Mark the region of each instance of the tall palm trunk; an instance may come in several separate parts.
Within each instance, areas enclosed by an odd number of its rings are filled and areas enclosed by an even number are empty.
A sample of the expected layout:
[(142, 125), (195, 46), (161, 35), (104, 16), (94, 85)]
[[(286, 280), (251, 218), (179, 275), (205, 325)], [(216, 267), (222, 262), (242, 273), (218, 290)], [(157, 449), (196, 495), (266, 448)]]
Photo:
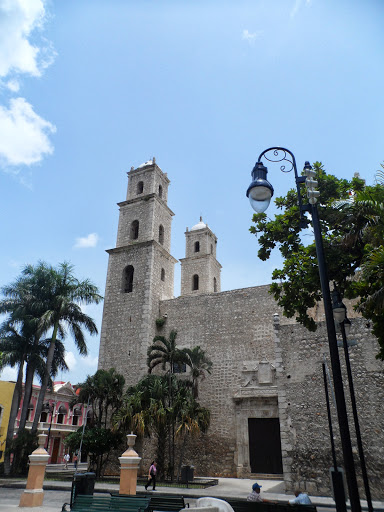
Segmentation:
[[(24, 357), (20, 363), (17, 380), (14, 391), (12, 401), (7, 432), (6, 441), (6, 448), (9, 448), (11, 442), (13, 438), (13, 435), (21, 397), (24, 363)], [(4, 473), (6, 476), (10, 474), (11, 470), (10, 456), (11, 456), (10, 452), (7, 450), (5, 451), (4, 466)]]
[(50, 379), (50, 375), (51, 371), (55, 348), (55, 345), (59, 324), (58, 320), (54, 326), (54, 328), (51, 339), (48, 351), (46, 365), (46, 370), (40, 390), (36, 406), (35, 414), (31, 432), (34, 433), (33, 434), (37, 432), (38, 425), (48, 384)]
[(25, 428), (28, 412), (29, 405), (32, 393), (32, 389), (34, 373), (34, 368), (32, 364), (28, 362), (26, 372), (26, 377), (24, 389), (24, 394), (22, 410), (20, 419), (19, 428), (19, 432)]

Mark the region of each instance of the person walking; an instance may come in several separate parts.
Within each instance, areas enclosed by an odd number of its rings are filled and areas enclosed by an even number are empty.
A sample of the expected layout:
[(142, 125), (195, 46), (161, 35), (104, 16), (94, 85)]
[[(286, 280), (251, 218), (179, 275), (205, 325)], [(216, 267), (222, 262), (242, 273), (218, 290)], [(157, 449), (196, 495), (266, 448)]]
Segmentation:
[(73, 460), (75, 471), (77, 468), (78, 460), (78, 456), (76, 454), (73, 456)]
[(157, 465), (156, 461), (153, 461), (151, 464), (150, 469), (149, 467), (148, 481), (145, 486), (145, 490), (147, 490), (149, 485), (152, 483), (153, 487), (152, 491), (156, 491), (156, 479), (157, 469)]
[(69, 453), (66, 453), (64, 456), (64, 462), (65, 464), (64, 469), (68, 469), (68, 462), (70, 461), (70, 457)]

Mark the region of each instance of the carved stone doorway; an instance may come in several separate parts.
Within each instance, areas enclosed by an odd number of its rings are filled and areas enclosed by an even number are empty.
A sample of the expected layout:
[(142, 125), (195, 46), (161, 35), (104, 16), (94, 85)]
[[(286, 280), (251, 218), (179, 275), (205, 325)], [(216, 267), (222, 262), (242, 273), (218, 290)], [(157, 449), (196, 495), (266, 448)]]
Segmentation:
[(248, 418), (249, 448), (249, 457), (251, 473), (276, 474), (283, 474), (281, 447), (279, 418)]

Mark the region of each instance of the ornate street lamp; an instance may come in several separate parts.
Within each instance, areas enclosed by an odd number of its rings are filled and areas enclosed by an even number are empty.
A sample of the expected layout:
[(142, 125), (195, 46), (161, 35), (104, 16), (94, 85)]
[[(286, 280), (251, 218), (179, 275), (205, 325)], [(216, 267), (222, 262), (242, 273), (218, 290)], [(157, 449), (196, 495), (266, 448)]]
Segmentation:
[[(317, 182), (314, 178), (316, 174), (309, 162), (305, 162), (304, 170), (305, 176), (298, 176), (295, 158), (292, 152), (285, 148), (279, 147), (265, 149), (260, 155), (251, 176), (253, 180), (246, 193), (254, 210), (259, 213), (265, 211), (273, 194), (273, 187), (266, 179), (267, 168), (262, 164), (262, 158), (274, 163), (280, 163), (280, 171), (285, 172), (294, 171), (300, 214), (303, 222), (305, 212), (310, 212), (312, 217), (312, 224), (314, 232), (316, 249), (326, 322), (333, 379), (334, 389), (344, 462), (347, 482), (352, 512), (361, 512), (361, 507), (354, 463), (341, 370), (330, 292), (328, 276), (324, 253), (320, 222), (316, 203), (320, 193), (316, 190)], [(307, 206), (302, 204), (300, 184), (306, 183), (308, 202)], [(338, 511), (344, 510), (340, 503), (335, 503)], [(256, 189), (261, 187), (261, 193)], [(302, 221), (301, 225), (305, 225)]]
[(336, 325), (338, 324), (342, 336), (345, 359), (350, 393), (356, 435), (360, 461), (364, 485), (368, 508), (369, 512), (373, 512), (373, 507), (365, 459), (357, 410), (352, 373), (349, 354), (349, 347), (347, 337), (351, 326), (351, 322), (346, 315), (347, 310), (345, 305), (343, 303), (340, 294), (335, 288), (332, 293), (333, 308)]

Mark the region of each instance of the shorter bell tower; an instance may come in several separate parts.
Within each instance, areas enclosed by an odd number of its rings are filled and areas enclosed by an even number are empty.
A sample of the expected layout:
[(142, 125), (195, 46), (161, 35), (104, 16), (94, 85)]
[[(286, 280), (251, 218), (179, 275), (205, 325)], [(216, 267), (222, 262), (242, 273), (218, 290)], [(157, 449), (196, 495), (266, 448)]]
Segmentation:
[(194, 295), (221, 292), (221, 286), (220, 278), (221, 270), (221, 266), (216, 257), (217, 237), (203, 221), (201, 216), (200, 221), (189, 230), (187, 228), (185, 233), (186, 239), (186, 257), (180, 260), (181, 264), (181, 296)]

